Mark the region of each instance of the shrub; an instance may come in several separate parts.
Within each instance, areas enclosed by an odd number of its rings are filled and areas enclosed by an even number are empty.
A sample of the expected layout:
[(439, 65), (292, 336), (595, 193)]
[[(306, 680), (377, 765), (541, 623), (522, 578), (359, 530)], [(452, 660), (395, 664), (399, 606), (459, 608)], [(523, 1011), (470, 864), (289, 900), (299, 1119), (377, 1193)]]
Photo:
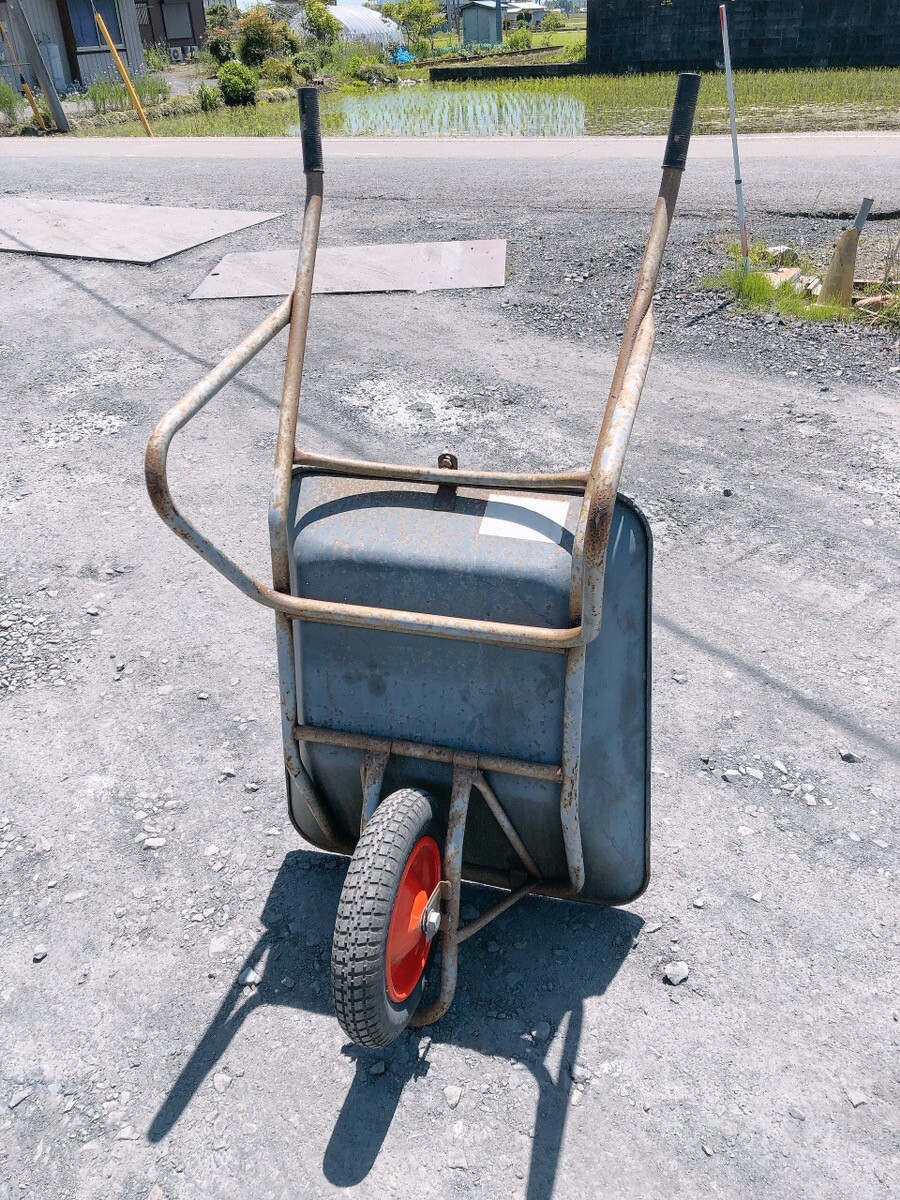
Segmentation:
[(540, 27), (542, 32), (554, 32), (563, 29), (566, 23), (565, 18), (559, 11), (552, 10), (546, 12), (541, 22)]
[(6, 81), (0, 76), (0, 111), (6, 115), (13, 126), (17, 123), (18, 114), (23, 104), (22, 96)]
[(416, 60), (427, 59), (432, 55), (431, 43), (426, 39), (419, 39), (414, 41), (410, 47), (411, 52)]
[(226, 106), (238, 106), (255, 104), (258, 79), (256, 73), (247, 66), (234, 62), (230, 62), (223, 65), (220, 69), (217, 77), (223, 100)]
[(202, 112), (211, 112), (217, 110), (222, 106), (223, 100), (222, 94), (218, 87), (212, 86), (202, 81), (196, 91), (196, 95)]
[(144, 58), (147, 70), (151, 72), (160, 72), (168, 70), (171, 64), (168, 50), (164, 44), (148, 46), (144, 48)]
[(221, 28), (213, 28), (207, 38), (205, 48), (219, 66), (235, 58), (234, 46), (229, 33)]
[(527, 27), (521, 26), (512, 31), (507, 38), (505, 44), (511, 50), (517, 51), (530, 49), (532, 45), (532, 33)]
[(372, 86), (383, 85), (395, 85), (399, 79), (398, 71), (394, 67), (375, 61), (367, 61), (359, 65), (353, 72), (354, 78), (367, 83)]
[(268, 58), (287, 58), (302, 50), (302, 39), (292, 31), (285, 20), (273, 21), (266, 9), (259, 5), (249, 10), (237, 23), (237, 55), (241, 62), (250, 67), (258, 67)]
[(277, 55), (279, 48), (279, 38), (275, 23), (271, 19), (262, 5), (249, 9), (237, 23), (237, 53), (241, 63), (248, 67), (258, 67), (265, 59)]
[(296, 82), (296, 72), (293, 62), (283, 59), (271, 57), (263, 61), (260, 70), (260, 77), (278, 86), (290, 87)]
[(304, 51), (292, 56), (291, 62), (297, 76), (307, 82), (313, 79), (318, 73), (320, 69), (320, 64), (317, 57), (306, 51)]

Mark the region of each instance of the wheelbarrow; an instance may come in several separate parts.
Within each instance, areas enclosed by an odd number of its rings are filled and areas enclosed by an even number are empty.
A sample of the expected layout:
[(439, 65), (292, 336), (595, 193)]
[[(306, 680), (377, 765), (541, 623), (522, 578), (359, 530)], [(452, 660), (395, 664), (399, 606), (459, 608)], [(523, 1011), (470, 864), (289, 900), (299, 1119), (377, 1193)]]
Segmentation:
[[(332, 993), (339, 1022), (350, 1039), (364, 1046), (386, 1046), (407, 1026), (434, 1023), (446, 1013), (455, 994), (459, 945), (529, 893), (611, 906), (640, 896), (649, 879), (649, 810), (651, 534), (644, 516), (617, 488), (654, 341), (652, 298), (686, 160), (700, 77), (682, 73), (678, 82), (659, 195), (590, 470), (547, 474), (468, 470), (444, 452), (435, 467), (394, 465), (325, 456), (295, 446), (298, 410), (323, 192), (323, 165), (316, 89), (299, 90), (306, 197), (295, 287), (291, 295), (159, 422), (146, 449), (146, 480), (152, 503), (168, 527), (247, 596), (275, 612), (286, 784), (291, 821), (304, 839), (321, 849), (351, 856), (339, 904), (332, 951)], [(286, 325), (289, 329), (269, 520), (272, 586), (251, 576), (219, 550), (176, 506), (167, 483), (167, 455), (173, 437)], [(463, 878), (503, 890), (496, 903), (468, 923), (460, 924), (460, 887)], [(439, 945), (439, 987), (426, 988), (426, 970)]]

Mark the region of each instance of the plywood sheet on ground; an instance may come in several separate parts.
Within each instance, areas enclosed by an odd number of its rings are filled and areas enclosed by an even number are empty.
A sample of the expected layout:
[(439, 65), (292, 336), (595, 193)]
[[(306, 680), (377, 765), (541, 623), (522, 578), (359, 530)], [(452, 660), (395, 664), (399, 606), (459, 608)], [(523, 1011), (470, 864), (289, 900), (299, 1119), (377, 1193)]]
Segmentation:
[(84, 258), (149, 264), (224, 235), (275, 218), (280, 213), (121, 204), (8, 196), (0, 198), (0, 250), (72, 258)]
[[(501, 287), (505, 284), (506, 240), (482, 240), (400, 244), (319, 247), (317, 256), (313, 290), (317, 293), (340, 293), (406, 291), (420, 292), (447, 289)], [(253, 253), (227, 254), (194, 292), (191, 299), (284, 296), (292, 290), (297, 264), (297, 249), (287, 249)]]

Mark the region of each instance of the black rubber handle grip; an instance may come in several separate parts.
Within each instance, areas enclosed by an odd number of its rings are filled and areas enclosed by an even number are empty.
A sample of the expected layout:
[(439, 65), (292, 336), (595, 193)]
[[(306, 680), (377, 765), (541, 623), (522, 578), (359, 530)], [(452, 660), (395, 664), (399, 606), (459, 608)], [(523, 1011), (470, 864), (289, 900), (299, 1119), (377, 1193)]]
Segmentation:
[(304, 172), (324, 171), (322, 151), (318, 91), (316, 87), (300, 87), (298, 91), (300, 122), (300, 131)]
[(677, 87), (663, 164), (663, 168), (685, 169), (686, 161), (695, 114), (701, 81), (701, 76), (696, 73), (681, 73), (678, 77)]

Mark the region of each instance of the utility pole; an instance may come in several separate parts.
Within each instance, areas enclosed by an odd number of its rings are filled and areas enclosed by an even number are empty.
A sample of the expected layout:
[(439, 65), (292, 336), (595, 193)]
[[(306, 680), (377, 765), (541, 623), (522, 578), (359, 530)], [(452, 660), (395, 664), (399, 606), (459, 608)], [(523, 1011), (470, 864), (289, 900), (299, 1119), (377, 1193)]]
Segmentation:
[(45, 96), (52, 111), (55, 122), (60, 132), (66, 133), (70, 132), (70, 126), (63, 110), (56, 90), (41, 54), (28, 20), (18, 0), (7, 0), (7, 5), (14, 24), (18, 30), (29, 63)]

